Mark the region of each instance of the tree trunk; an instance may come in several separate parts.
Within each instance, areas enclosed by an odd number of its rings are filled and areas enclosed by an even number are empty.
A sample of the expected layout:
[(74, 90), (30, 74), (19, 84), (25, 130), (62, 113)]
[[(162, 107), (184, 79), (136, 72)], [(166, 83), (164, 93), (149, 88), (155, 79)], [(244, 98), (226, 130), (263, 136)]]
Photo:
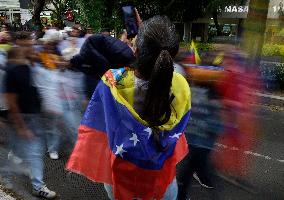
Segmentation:
[(37, 33), (41, 33), (42, 31), (42, 25), (40, 17), (40, 13), (43, 11), (45, 3), (45, 0), (34, 0), (33, 3), (33, 17), (32, 17), (34, 24), (36, 27), (36, 29)]
[(218, 15), (217, 11), (214, 11), (212, 14), (215, 26), (217, 30), (217, 36), (220, 36), (222, 33), (221, 28), (218, 21)]
[(279, 29), (281, 30), (284, 26), (284, 13), (280, 14), (282, 15), (279, 15)]
[(191, 39), (191, 22), (186, 22), (188, 23), (184, 23), (184, 30), (183, 41), (185, 42), (189, 42)]
[(279, 16), (279, 29), (281, 30), (284, 26), (284, 5), (281, 1), (279, 4), (279, 6), (280, 8), (278, 12)]
[(268, 12), (269, 0), (251, 0), (249, 6), (249, 11), (247, 19), (245, 22), (244, 27), (244, 32), (242, 40), (242, 46), (246, 52), (250, 55), (250, 59), (251, 66), (258, 66), (260, 61), (261, 54), (264, 41), (264, 36), (266, 28), (267, 16)]
[(243, 30), (243, 19), (239, 19), (238, 22), (237, 31), (237, 35), (238, 41), (240, 37), (241, 38)]

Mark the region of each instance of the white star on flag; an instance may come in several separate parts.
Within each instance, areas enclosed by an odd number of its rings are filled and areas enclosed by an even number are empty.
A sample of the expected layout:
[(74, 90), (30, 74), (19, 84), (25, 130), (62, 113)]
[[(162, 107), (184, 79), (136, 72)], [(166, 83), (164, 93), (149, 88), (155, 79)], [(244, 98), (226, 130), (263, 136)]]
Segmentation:
[(122, 75), (122, 71), (120, 70), (118, 70), (117, 73), (120, 77)]
[(134, 142), (134, 146), (136, 146), (137, 142), (140, 142), (137, 136), (137, 134), (133, 133), (132, 132), (132, 136), (129, 140), (133, 141)]
[(147, 128), (143, 130), (149, 134), (148, 136), (148, 140), (151, 136), (152, 134), (152, 129), (148, 127), (149, 128)]
[(172, 136), (170, 136), (170, 138), (174, 138), (179, 139), (182, 134), (183, 133), (176, 133)]
[(121, 145), (117, 146), (119, 145), (116, 145), (117, 151), (116, 149), (115, 155), (120, 155), (123, 159), (123, 155), (122, 154), (126, 152), (128, 152), (124, 150), (123, 147), (124, 146), (122, 143)]

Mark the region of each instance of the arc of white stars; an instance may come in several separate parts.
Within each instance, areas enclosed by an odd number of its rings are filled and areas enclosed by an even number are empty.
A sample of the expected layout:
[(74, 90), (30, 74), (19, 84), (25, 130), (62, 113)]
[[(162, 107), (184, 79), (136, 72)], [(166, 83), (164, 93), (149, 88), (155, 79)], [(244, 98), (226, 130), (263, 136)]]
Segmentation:
[(170, 138), (174, 138), (179, 139), (182, 134), (183, 133), (176, 133), (172, 136), (170, 136)]
[(148, 133), (148, 139), (151, 137), (152, 133), (152, 129), (148, 127), (149, 128), (144, 129), (144, 131)]
[(116, 149), (115, 155), (120, 155), (123, 159), (123, 153), (128, 152), (124, 150), (123, 147), (124, 146), (122, 143), (121, 145), (117, 146), (119, 145), (116, 145), (117, 151)]
[(132, 132), (132, 136), (129, 140), (133, 141), (134, 142), (134, 146), (136, 146), (137, 142), (140, 142), (137, 136), (137, 134), (133, 133)]

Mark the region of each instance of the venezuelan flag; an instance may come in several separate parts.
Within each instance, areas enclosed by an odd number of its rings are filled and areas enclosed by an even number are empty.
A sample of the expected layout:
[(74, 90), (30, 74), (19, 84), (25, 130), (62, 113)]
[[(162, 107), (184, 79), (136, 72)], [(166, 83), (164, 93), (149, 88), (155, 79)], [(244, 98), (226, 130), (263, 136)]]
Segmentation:
[(192, 41), (189, 48), (189, 52), (185, 60), (186, 63), (195, 64), (201, 64), (201, 59), (199, 55), (198, 50), (195, 43), (193, 42), (195, 41)]
[(172, 114), (170, 120), (164, 125), (159, 128), (160, 132), (159, 135), (160, 143), (163, 148), (162, 151), (157, 148), (157, 144), (151, 129), (147, 125), (134, 110), (133, 105), (134, 101), (135, 81), (134, 71), (130, 69), (123, 68), (109, 71), (102, 78), (95, 91), (89, 104), (79, 128), (78, 140), (67, 164), (67, 169), (76, 173), (83, 175), (93, 181), (110, 184), (113, 188), (115, 199), (122, 200), (136, 198), (146, 200), (162, 198), (167, 188), (176, 176), (176, 164), (183, 159), (188, 152), (187, 142), (183, 133), (187, 125), (190, 115), (190, 90), (187, 82), (181, 75), (174, 73), (171, 92), (174, 96), (172, 103)]

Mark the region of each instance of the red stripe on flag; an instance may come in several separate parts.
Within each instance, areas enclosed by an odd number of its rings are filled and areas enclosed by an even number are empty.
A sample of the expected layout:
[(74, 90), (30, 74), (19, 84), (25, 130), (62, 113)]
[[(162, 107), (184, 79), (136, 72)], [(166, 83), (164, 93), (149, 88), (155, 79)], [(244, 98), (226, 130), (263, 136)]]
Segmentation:
[(176, 175), (176, 164), (183, 159), (188, 152), (187, 143), (184, 135), (178, 140), (173, 156), (169, 158), (165, 162), (163, 168), (159, 170), (149, 170), (140, 168), (133, 164), (122, 159), (113, 156), (112, 162), (113, 170), (113, 180), (115, 183), (114, 188), (114, 193), (116, 198), (121, 199), (127, 199), (140, 198), (144, 200), (161, 199), (166, 191), (167, 187), (171, 184), (173, 180)]
[(81, 125), (79, 128), (78, 140), (66, 166), (67, 169), (76, 173), (86, 176), (87, 178), (97, 182), (102, 182), (112, 184), (112, 180), (110, 170), (111, 172), (111, 152), (109, 147), (106, 133)]
[(78, 140), (74, 150), (67, 164), (67, 169), (85, 176), (89, 179), (97, 182), (106, 183), (113, 185), (114, 193), (116, 199), (126, 199), (141, 198), (144, 200), (157, 199), (161, 199), (170, 183), (171, 183), (176, 175), (176, 164), (183, 159), (188, 152), (187, 143), (184, 134), (177, 142), (175, 150), (172, 156), (166, 160), (162, 169), (158, 170), (153, 170), (143, 169), (127, 161), (115, 156), (111, 151), (108, 143), (106, 134), (86, 126), (80, 126)]

